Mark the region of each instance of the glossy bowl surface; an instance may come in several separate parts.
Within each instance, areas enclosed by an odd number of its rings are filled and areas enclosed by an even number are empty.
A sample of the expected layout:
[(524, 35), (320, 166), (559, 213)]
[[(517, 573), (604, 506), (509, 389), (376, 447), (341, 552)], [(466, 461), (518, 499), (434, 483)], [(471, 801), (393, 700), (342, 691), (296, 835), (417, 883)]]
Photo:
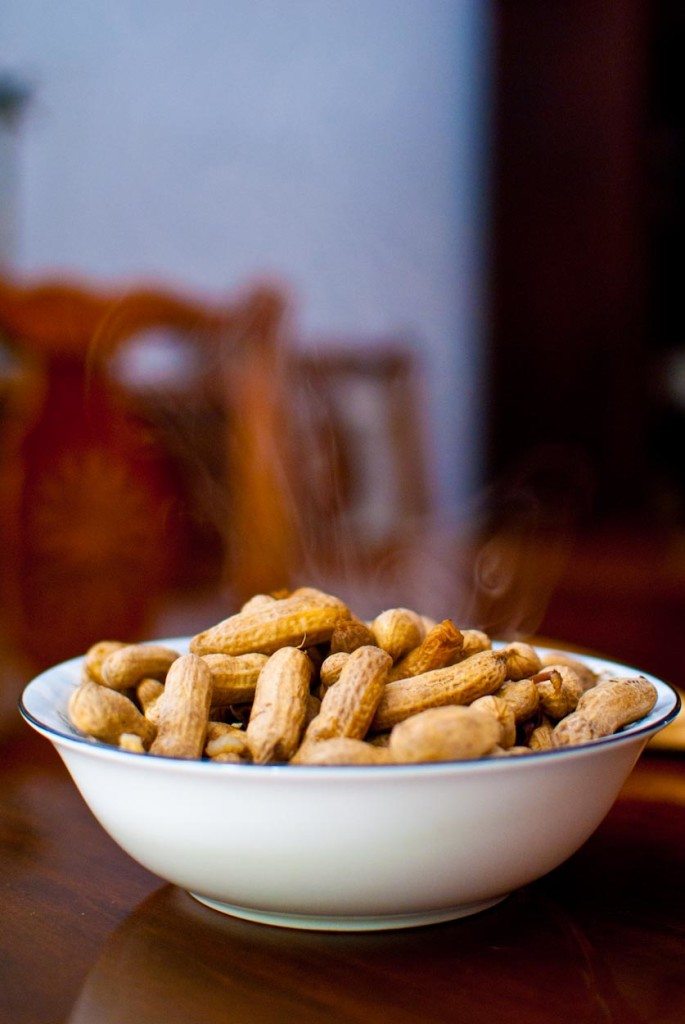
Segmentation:
[[(452, 919), (482, 910), (559, 865), (579, 848), (605, 817), (649, 738), (671, 721), (679, 711), (679, 695), (667, 684), (643, 672), (657, 686), (658, 700), (650, 715), (613, 736), (582, 746), (508, 758), (399, 766), (252, 766), (150, 757), (124, 752), (79, 735), (66, 716), (68, 697), (79, 681), (82, 661), (79, 657), (44, 672), (26, 687), (19, 707), (27, 722), (54, 744), (90, 809), (111, 837), (138, 862), (215, 909), (252, 920), (290, 927), (336, 930), (399, 928)], [(635, 675), (637, 670), (604, 659), (585, 657), (596, 671), (607, 669), (621, 675)], [(160, 641), (181, 651), (187, 650), (187, 638)]]

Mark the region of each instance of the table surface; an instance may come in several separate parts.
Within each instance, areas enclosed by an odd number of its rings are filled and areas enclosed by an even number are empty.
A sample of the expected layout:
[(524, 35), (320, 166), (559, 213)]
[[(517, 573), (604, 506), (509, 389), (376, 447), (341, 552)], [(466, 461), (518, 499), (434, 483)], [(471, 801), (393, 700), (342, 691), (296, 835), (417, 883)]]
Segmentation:
[[(0, 833), (2, 905), (0, 936), (0, 1024), (128, 1024), (240, 1022), (359, 1022), (492, 1024), (497, 1021), (680, 1024), (685, 1020), (685, 764), (680, 756), (645, 753), (607, 818), (585, 846), (560, 868), (479, 915), (440, 925), (386, 933), (346, 934), (303, 932), (243, 922), (207, 909), (137, 865), (112, 842), (90, 814), (50, 743), (26, 729), (0, 747)], [(531, 806), (531, 828), (536, 827), (535, 808)]]

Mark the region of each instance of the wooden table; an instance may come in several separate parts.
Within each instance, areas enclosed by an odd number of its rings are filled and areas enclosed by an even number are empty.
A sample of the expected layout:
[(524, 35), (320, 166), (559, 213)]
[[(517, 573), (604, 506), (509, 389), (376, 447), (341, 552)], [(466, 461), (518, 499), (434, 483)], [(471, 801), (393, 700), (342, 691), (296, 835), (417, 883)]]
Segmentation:
[[(685, 766), (678, 757), (646, 752), (603, 825), (578, 853), (559, 869), (480, 915), (441, 925), (387, 933), (333, 934), (280, 929), (235, 920), (205, 908), (183, 892), (158, 880), (120, 851), (91, 816), (49, 743), (26, 729), (1, 747), (0, 834), (2, 926), (0, 930), (0, 1024), (175, 1024), (329, 1022), (416, 1024), (571, 1021), (575, 1024), (683, 1024), (685, 1014)], [(530, 829), (543, 826), (531, 805)]]

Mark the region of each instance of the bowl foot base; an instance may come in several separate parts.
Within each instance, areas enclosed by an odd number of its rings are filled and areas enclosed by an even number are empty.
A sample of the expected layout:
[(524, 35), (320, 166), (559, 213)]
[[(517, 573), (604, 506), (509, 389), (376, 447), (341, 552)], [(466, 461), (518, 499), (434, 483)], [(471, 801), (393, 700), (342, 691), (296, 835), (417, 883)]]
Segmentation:
[(334, 916), (280, 913), (233, 905), (190, 892), (190, 895), (203, 904), (210, 908), (231, 916), (258, 923), (287, 928), (326, 931), (365, 931), (398, 929), (429, 925), (448, 921), (471, 915), (487, 909), (495, 905), (505, 898), (507, 894), (493, 898), (440, 910), (395, 915), (349, 916), (344, 915)]

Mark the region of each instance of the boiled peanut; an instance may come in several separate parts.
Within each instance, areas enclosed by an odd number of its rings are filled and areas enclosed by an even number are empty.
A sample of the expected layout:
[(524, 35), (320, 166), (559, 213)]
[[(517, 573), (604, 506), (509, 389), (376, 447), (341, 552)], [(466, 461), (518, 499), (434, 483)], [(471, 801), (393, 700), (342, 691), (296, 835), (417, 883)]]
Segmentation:
[(155, 679), (145, 678), (140, 681), (136, 687), (136, 696), (145, 717), (156, 724), (158, 716), (158, 701), (164, 691), (164, 684)]
[(570, 656), (565, 652), (559, 651), (549, 651), (539, 656), (542, 669), (563, 665), (572, 668), (580, 680), (583, 690), (589, 689), (595, 685), (597, 681), (597, 676), (592, 669), (583, 662), (577, 658)]
[(300, 765), (372, 765), (393, 763), (388, 750), (357, 739), (346, 737), (335, 737), (318, 741), (306, 741), (300, 747), (290, 763)]
[(588, 742), (612, 734), (624, 726), (640, 719), (651, 711), (657, 699), (657, 689), (643, 676), (624, 678), (605, 682), (586, 691), (579, 700), (576, 710), (556, 725), (553, 736), (555, 746), (566, 746), (572, 744)]
[(130, 699), (123, 694), (91, 681), (86, 681), (73, 691), (68, 703), (68, 716), (77, 729), (95, 738), (111, 744), (118, 744), (120, 736), (124, 733), (133, 733), (140, 736), (145, 745), (149, 745), (156, 733), (156, 727), (143, 716)]
[(251, 748), (245, 732), (235, 727), (229, 726), (219, 729), (225, 723), (212, 723), (213, 728), (208, 728), (204, 751), (205, 755), (214, 760), (220, 759), (227, 762), (236, 763), (246, 763), (252, 760)]
[(418, 713), (394, 726), (390, 736), (389, 751), (393, 760), (399, 763), (415, 763), (431, 761), (446, 761), (477, 758), (488, 754), (498, 742), (500, 737), (500, 725), (494, 715), (469, 707), (454, 705), (432, 708)]
[(491, 649), (492, 645), (491, 639), (485, 632), (475, 629), (466, 629), (461, 631), (463, 639), (462, 649), (455, 660), (463, 660), (475, 654)]
[(511, 707), (517, 724), (527, 720), (535, 714), (539, 705), (539, 693), (536, 685), (532, 678), (515, 681), (507, 681), (495, 692), (496, 696), (501, 698)]
[(409, 652), (394, 665), (389, 676), (389, 681), (415, 676), (434, 669), (444, 667), (457, 660), (463, 645), (463, 635), (450, 620), (443, 620), (428, 632), (421, 643)]
[(268, 656), (264, 654), (252, 653), (235, 656), (226, 654), (209, 654), (202, 656), (202, 660), (209, 666), (212, 677), (212, 696), (211, 703), (214, 708), (229, 706), (233, 704), (250, 702), (253, 698), (259, 674), (268, 661)]
[(238, 613), (194, 637), (190, 644), (190, 650), (199, 655), (218, 653), (237, 655), (252, 653), (270, 654), (284, 647), (310, 646), (329, 640), (337, 624), (341, 621), (350, 617), (349, 609), (337, 598), (316, 592), (316, 596), (293, 596), (267, 604), (248, 613)]
[(502, 748), (507, 749), (515, 745), (516, 739), (516, 724), (514, 712), (507, 702), (495, 695), (487, 695), (477, 699), (470, 704), (471, 708), (490, 714), (496, 719), (500, 728), (500, 734), (497, 742)]
[(310, 722), (305, 735), (305, 741), (327, 739), (339, 736), (360, 739), (366, 734), (384, 690), (392, 660), (389, 654), (375, 646), (365, 646), (359, 648), (349, 655), (337, 682), (327, 690), (323, 697), (319, 714)]
[(86, 677), (101, 685), (106, 685), (105, 681), (102, 674), (102, 667), (105, 660), (110, 654), (129, 645), (119, 641), (104, 640), (92, 645), (88, 650), (84, 658), (84, 669)]
[(158, 644), (133, 644), (115, 650), (106, 657), (102, 663), (102, 677), (104, 685), (119, 691), (131, 688), (145, 678), (164, 679), (170, 667), (179, 656), (178, 652)]
[(119, 738), (118, 745), (119, 749), (132, 753), (137, 753), (142, 754), (146, 752), (143, 742), (140, 736), (134, 733), (122, 733)]
[(528, 747), (534, 751), (538, 751), (550, 749), (554, 746), (553, 731), (553, 724), (547, 719), (543, 719), (543, 721), (532, 730), (528, 739)]
[(387, 683), (372, 723), (372, 731), (377, 732), (384, 731), (402, 720), (429, 708), (451, 704), (469, 704), (478, 697), (491, 693), (498, 689), (504, 681), (506, 673), (506, 655), (496, 651), (488, 650), (472, 656), (456, 665), (434, 670), (415, 677)]
[(541, 710), (550, 718), (557, 721), (574, 711), (583, 692), (583, 686), (580, 678), (574, 669), (566, 665), (556, 665), (548, 667), (532, 677), (537, 687)]
[(421, 616), (411, 610), (403, 608), (397, 608), (384, 611), (374, 619), (371, 625), (371, 631), (378, 646), (390, 654), (393, 661), (398, 659), (420, 644), (425, 635), (425, 629)]
[(339, 652), (331, 655), (323, 661), (320, 671), (320, 695), (323, 696), (328, 688), (338, 681), (341, 673), (350, 656), (347, 652)]
[(291, 647), (283, 647), (271, 655), (258, 680), (246, 733), (255, 763), (266, 763), (270, 761), (286, 761), (291, 758), (299, 744), (306, 716), (312, 665), (304, 651)]
[(341, 621), (335, 628), (330, 639), (330, 654), (343, 653), (351, 653), (360, 647), (372, 645), (376, 642), (373, 633), (363, 622), (355, 618)]
[(158, 700), (158, 729), (157, 736), (150, 749), (150, 753), (162, 756), (190, 759), (202, 757), (208, 723), (212, 692), (212, 677), (210, 669), (203, 660), (191, 653), (178, 658), (169, 669), (166, 680), (164, 693)]
[(515, 681), (530, 677), (540, 670), (540, 657), (530, 644), (516, 641), (509, 644), (502, 648), (502, 652), (507, 656), (507, 679)]

